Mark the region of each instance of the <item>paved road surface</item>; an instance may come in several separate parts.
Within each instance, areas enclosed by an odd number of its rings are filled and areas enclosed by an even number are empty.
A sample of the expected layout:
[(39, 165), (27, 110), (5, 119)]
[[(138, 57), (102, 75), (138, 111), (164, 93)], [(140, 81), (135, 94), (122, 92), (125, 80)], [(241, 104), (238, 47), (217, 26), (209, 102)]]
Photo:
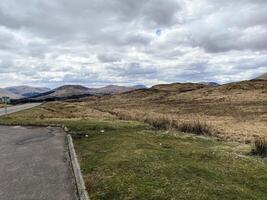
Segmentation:
[(20, 126), (12, 127), (0, 126), (0, 199), (3, 200), (76, 200), (76, 195), (75, 188), (73, 181), (71, 170), (68, 160), (68, 156), (65, 143), (65, 134), (61, 129), (57, 128), (21, 127)]
[[(7, 113), (9, 114), (17, 112), (28, 109), (35, 107), (40, 105), (40, 103), (28, 103), (30, 104), (25, 104), (17, 106), (8, 107), (7, 109)], [(3, 116), (5, 113), (5, 108), (1, 108), (0, 111), (0, 116)]]

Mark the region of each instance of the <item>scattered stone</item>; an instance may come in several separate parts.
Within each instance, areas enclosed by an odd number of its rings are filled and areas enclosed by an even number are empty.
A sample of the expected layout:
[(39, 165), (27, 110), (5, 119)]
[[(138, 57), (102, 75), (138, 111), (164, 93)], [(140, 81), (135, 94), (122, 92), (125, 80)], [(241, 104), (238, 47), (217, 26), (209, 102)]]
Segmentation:
[(69, 131), (67, 127), (64, 127), (64, 131), (67, 132)]

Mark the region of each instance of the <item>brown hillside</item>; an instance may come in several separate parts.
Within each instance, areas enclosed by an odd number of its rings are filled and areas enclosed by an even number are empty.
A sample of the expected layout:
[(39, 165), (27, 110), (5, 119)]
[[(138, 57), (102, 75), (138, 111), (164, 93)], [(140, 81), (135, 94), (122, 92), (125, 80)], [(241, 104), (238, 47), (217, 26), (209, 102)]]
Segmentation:
[(101, 95), (105, 94), (109, 95), (114, 94), (118, 94), (130, 91), (135, 90), (135, 88), (120, 86), (113, 85), (109, 85), (101, 88), (94, 89), (95, 94), (101, 94), (99, 95), (103, 94)]
[[(146, 118), (151, 118), (164, 115), (177, 121), (190, 121), (198, 120), (210, 124), (214, 129), (218, 136), (229, 140), (250, 141), (256, 136), (261, 135), (267, 136), (267, 81), (244, 81), (242, 82), (232, 83), (216, 87), (205, 87), (189, 84), (170, 84), (170, 90), (167, 85), (156, 86), (149, 89), (144, 89), (106, 97), (93, 97), (86, 99), (87, 106), (114, 114), (122, 118), (138, 120), (142, 121)], [(185, 88), (189, 86), (187, 91)], [(194, 88), (201, 87), (198, 89)]]
[(4, 89), (0, 88), (0, 98), (3, 97), (10, 97), (12, 99), (18, 99), (22, 97), (22, 96), (15, 94)]
[(186, 92), (208, 87), (210, 86), (202, 84), (188, 83), (174, 83), (170, 84), (162, 84), (153, 86), (151, 89), (161, 90), (161, 91), (178, 92)]
[(267, 73), (264, 73), (264, 74), (256, 78), (258, 80), (267, 80)]

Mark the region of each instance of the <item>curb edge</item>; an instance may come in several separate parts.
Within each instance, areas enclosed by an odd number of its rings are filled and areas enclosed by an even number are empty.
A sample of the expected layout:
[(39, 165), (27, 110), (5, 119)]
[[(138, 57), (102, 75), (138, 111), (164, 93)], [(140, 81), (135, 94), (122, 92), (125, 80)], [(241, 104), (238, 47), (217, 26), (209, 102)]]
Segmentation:
[(90, 200), (89, 196), (86, 190), (85, 184), (81, 173), (80, 166), (78, 162), (77, 156), (75, 151), (72, 139), (72, 137), (69, 133), (67, 136), (68, 146), (71, 162), (72, 167), (74, 174), (75, 181), (77, 189), (79, 200)]

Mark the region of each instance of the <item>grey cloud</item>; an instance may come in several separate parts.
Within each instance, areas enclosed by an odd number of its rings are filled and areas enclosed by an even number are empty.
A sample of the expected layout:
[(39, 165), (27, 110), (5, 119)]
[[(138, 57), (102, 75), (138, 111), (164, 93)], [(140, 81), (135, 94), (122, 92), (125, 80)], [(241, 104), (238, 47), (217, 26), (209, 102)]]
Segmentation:
[(0, 73), (9, 73), (14, 72), (16, 71), (14, 62), (11, 60), (0, 60), (1, 61), (0, 64)]
[(32, 1), (26, 7), (24, 2), (15, 0), (3, 0), (0, 4), (0, 23), (5, 26), (14, 29), (24, 29), (32, 32), (37, 33), (43, 37), (47, 37), (59, 39), (69, 39), (79, 37), (89, 37), (93, 34), (96, 39), (98, 34), (105, 36), (107, 34), (106, 30), (107, 26), (109, 30), (121, 30), (121, 24), (127, 27), (129, 23), (138, 28), (138, 24), (142, 24), (145, 29), (149, 26), (157, 27), (158, 26), (167, 26), (175, 23), (175, 15), (179, 8), (177, 1), (173, 0), (164, 0), (151, 0), (147, 1), (139, 0), (135, 1), (127, 0), (113, 0), (109, 1), (99, 0), (92, 0), (88, 1), (82, 0), (70, 1), (72, 0), (46, 1)]
[(246, 59), (248, 60), (241, 62), (243, 63), (238, 63), (234, 65), (234, 67), (235, 69), (240, 71), (245, 70), (251, 70), (261, 68), (266, 68), (267, 71), (267, 58), (266, 58), (261, 60), (250, 59)]
[(152, 37), (149, 35), (144, 34), (140, 33), (137, 33), (133, 34), (129, 34), (125, 36), (127, 37), (123, 38), (122, 43), (127, 44), (132, 44), (132, 45), (136, 44), (147, 45), (152, 41)]
[(129, 0), (120, 1), (122, 0), (116, 0), (111, 3), (113, 8), (115, 8), (114, 10), (119, 13), (118, 17), (122, 20), (131, 21), (135, 21), (135, 23), (139, 23), (145, 26), (149, 25), (149, 27), (167, 26), (172, 25), (176, 23), (176, 15), (180, 8), (179, 2), (175, 0), (169, 0), (165, 1), (159, 0), (146, 0), (148, 1), (140, 0), (134, 0), (136, 1)]
[(93, 83), (95, 82), (99, 82), (99, 78), (100, 78), (98, 74), (92, 73), (88, 74), (84, 73), (79, 73), (75, 74), (71, 73), (68, 73), (63, 76), (63, 78), (59, 81), (62, 83), (66, 82), (68, 83), (77, 84), (81, 83), (84, 84), (89, 84), (93, 82)]
[[(144, 81), (148, 86), (162, 81), (166, 82), (208, 80), (223, 82), (251, 76), (266, 69), (267, 43), (267, 0), (244, 0), (240, 1), (210, 0), (145, 0), (59, 0), (55, 1), (29, 0), (27, 2), (19, 0), (0, 0), (0, 61), (0, 74), (2, 79), (4, 73), (10, 82), (27, 83), (55, 85), (67, 83), (99, 84), (118, 83), (131, 85), (130, 82), (140, 83)], [(162, 30), (161, 34), (157, 34), (157, 30)], [(244, 58), (249, 55), (248, 59)]]
[(233, 50), (254, 50), (256, 51), (267, 50), (266, 36), (267, 30), (267, 1), (251, 1), (253, 0), (237, 1), (217, 1), (209, 0), (210, 6), (214, 8), (208, 11), (201, 17), (189, 22), (185, 25), (187, 33), (188, 43), (191, 45), (200, 47), (211, 53), (225, 52)]
[(126, 76), (130, 77), (135, 76), (140, 76), (151, 77), (156, 75), (157, 71), (153, 66), (145, 67), (141, 66), (140, 63), (130, 63), (125, 65), (116, 67), (114, 66), (109, 67), (108, 69), (115, 73), (119, 76)]
[(214, 82), (223, 83), (227, 82), (234, 81), (248, 80), (256, 77), (260, 74), (263, 74), (267, 69), (267, 65), (266, 58), (258, 58), (256, 59), (252, 57), (250, 58), (242, 59), (234, 61), (230, 61), (230, 60), (225, 63), (218, 63), (216, 64), (209, 61), (190, 62), (186, 64), (181, 64), (174, 66), (172, 66), (170, 70), (163, 72), (159, 74), (161, 80), (168, 82)]
[(99, 54), (98, 57), (99, 60), (104, 63), (117, 62), (121, 61), (121, 59), (118, 55), (106, 54)]

